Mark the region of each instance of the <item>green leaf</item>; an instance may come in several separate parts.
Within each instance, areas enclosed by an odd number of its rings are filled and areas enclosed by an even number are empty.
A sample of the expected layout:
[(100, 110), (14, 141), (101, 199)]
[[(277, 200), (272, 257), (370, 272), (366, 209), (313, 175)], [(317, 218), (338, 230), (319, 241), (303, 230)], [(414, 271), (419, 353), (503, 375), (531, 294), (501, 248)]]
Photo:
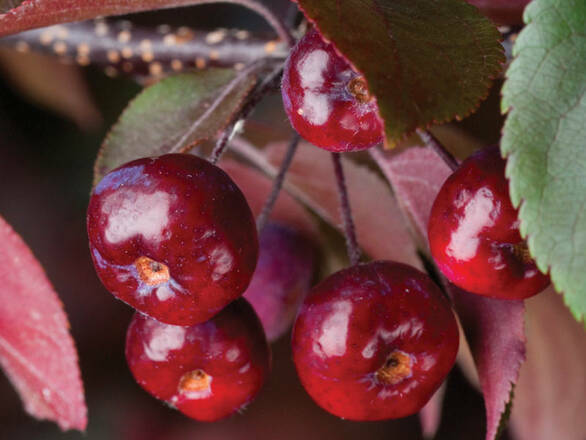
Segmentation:
[(525, 11), (526, 26), (515, 43), (513, 54), (516, 58), (509, 68), (503, 91), (502, 109), (510, 112), (505, 124), (501, 146), (503, 154), (508, 157), (507, 174), (510, 180), (511, 196), (514, 206), (520, 206), (521, 233), (528, 238), (529, 249), (542, 271), (549, 271), (556, 290), (563, 292), (565, 301), (578, 321), (583, 320), (586, 310), (586, 113), (586, 3), (582, 0), (534, 0)]
[(454, 118), (462, 118), (472, 112), (487, 94), (491, 81), (500, 71), (505, 60), (498, 30), (491, 22), (480, 14), (476, 8), (461, 0), (330, 0), (297, 0), (304, 13), (329, 40), (349, 59), (356, 69), (364, 74), (371, 92), (376, 96), (381, 116), (385, 123), (386, 142), (392, 144), (419, 128), (438, 122), (445, 122)]
[(98, 182), (107, 172), (129, 161), (139, 158), (183, 151), (193, 144), (213, 137), (227, 125), (233, 116), (241, 107), (246, 97), (257, 82), (256, 70), (252, 67), (240, 72), (229, 69), (212, 69), (169, 77), (147, 88), (130, 103), (103, 143), (94, 168), (94, 183)]

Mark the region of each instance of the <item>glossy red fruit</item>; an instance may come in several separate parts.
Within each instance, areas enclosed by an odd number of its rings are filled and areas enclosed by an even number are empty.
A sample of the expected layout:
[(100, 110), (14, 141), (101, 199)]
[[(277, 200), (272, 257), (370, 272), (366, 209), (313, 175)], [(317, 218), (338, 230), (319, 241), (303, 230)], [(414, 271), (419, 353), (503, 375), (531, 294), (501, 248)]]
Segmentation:
[(207, 161), (191, 155), (172, 154), (154, 158), (140, 159), (126, 164), (106, 175), (93, 191), (88, 208), (87, 225), (91, 252), (97, 273), (106, 288), (116, 296), (139, 311), (166, 323), (181, 325), (189, 325), (207, 320), (243, 293), (250, 281), (257, 261), (258, 245), (254, 218), (243, 195), (227, 174)]
[(251, 303), (262, 323), (269, 342), (276, 340), (290, 328), (300, 305), (310, 288), (315, 269), (316, 259), (316, 250), (310, 240), (300, 233), (288, 227), (275, 223), (269, 223), (263, 229), (259, 238), (260, 250), (258, 263), (250, 285), (243, 296)]
[(139, 313), (135, 314), (128, 330), (126, 344), (126, 356), (129, 367), (138, 384), (155, 397), (166, 402), (191, 418), (202, 421), (213, 421), (226, 417), (243, 408), (254, 399), (265, 381), (270, 368), (270, 352), (261, 324), (251, 306), (242, 298), (229, 305), (209, 321), (188, 327), (167, 325)]
[(498, 24), (505, 25), (519, 25), (523, 24), (522, 18), (525, 7), (532, 0), (465, 0), (468, 2), (478, 7), (481, 12)]
[(289, 56), (284, 71), (282, 85), (282, 92), (284, 107), (292, 125), (303, 138), (315, 145), (331, 151), (344, 152), (359, 150), (370, 147), (382, 141), (382, 125), (378, 117), (376, 101), (369, 94), (364, 78), (354, 71), (348, 62), (336, 52), (333, 46), (325, 42), (316, 30), (311, 30), (300, 40)]
[(498, 147), (488, 147), (469, 157), (446, 181), (441, 188), (433, 205), (428, 226), (428, 235), (432, 255), (441, 272), (452, 282), (463, 289), (477, 294), (504, 299), (523, 299), (539, 293), (549, 284), (549, 278), (540, 272), (529, 255), (526, 244), (520, 235), (517, 209), (513, 208), (509, 195), (508, 183), (505, 177), (505, 160), (501, 158)]
[(311, 290), (301, 308), (294, 327), (292, 342), (294, 359), (298, 374), (306, 390), (321, 407), (339, 417), (358, 421), (379, 420), (404, 417), (418, 412), (441, 384), (454, 364), (459, 342), (457, 324), (452, 310), (439, 289), (427, 275), (407, 265), (388, 261), (376, 261), (370, 263), (357, 265), (333, 274)]

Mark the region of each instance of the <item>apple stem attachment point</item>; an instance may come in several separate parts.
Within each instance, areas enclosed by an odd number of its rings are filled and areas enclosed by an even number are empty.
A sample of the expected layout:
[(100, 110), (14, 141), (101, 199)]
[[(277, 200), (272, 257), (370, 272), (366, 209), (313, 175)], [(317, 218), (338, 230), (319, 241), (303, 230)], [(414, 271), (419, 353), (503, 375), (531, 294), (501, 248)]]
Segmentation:
[(170, 277), (168, 266), (145, 256), (141, 256), (135, 260), (134, 264), (138, 272), (140, 279), (145, 283), (149, 285), (158, 285), (169, 281)]
[(358, 264), (361, 255), (356, 238), (355, 228), (350, 205), (345, 178), (341, 161), (341, 157), (340, 153), (332, 153), (332, 157), (338, 190), (339, 197), (340, 209), (343, 221), (344, 232), (349, 260), (352, 266)]
[(287, 172), (291, 164), (299, 143), (300, 142), (300, 138), (299, 134), (295, 132), (290, 142), (284, 158), (282, 162), (278, 173), (274, 180), (271, 192), (268, 197), (257, 219), (257, 229), (260, 234), (267, 221), (280, 192)]
[(384, 363), (375, 373), (375, 378), (379, 383), (387, 385), (394, 385), (399, 383), (412, 375), (412, 361), (410, 356), (405, 352), (398, 350), (394, 350), (387, 358)]
[(367, 85), (365, 78), (362, 76), (356, 76), (348, 82), (347, 89), (351, 95), (361, 103), (366, 103), (372, 100), (372, 96), (369, 91)]
[(187, 372), (180, 379), (178, 388), (179, 392), (196, 392), (203, 391), (209, 389), (211, 381), (211, 377), (207, 373), (201, 369), (198, 369)]
[(418, 136), (420, 137), (427, 147), (434, 151), (444, 162), (454, 172), (459, 166), (457, 159), (449, 152), (433, 134), (426, 130), (418, 129), (417, 132)]
[(514, 256), (524, 263), (528, 264), (533, 262), (533, 258), (531, 256), (526, 242), (522, 240), (522, 242), (512, 245), (513, 251)]

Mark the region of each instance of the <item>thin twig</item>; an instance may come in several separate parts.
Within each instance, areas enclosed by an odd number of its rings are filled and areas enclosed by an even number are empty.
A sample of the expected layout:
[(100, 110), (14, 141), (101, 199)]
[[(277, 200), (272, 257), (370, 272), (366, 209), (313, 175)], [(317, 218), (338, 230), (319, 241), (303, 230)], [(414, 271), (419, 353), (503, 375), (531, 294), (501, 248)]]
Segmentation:
[(240, 123), (248, 118), (257, 105), (270, 91), (275, 89), (280, 83), (280, 78), (284, 66), (280, 65), (271, 72), (265, 79), (249, 96), (246, 102), (229, 123), (220, 137), (208, 159), (212, 164), (216, 164), (228, 145), (230, 140), (238, 129)]
[(267, 221), (273, 208), (281, 189), (287, 172), (291, 164), (300, 140), (299, 134), (295, 133), (289, 144), (286, 154), (282, 162), (278, 173), (274, 180), (272, 189), (257, 219), (257, 229), (260, 234)]
[(346, 239), (346, 243), (348, 255), (351, 265), (355, 265), (359, 262), (360, 256), (360, 252), (356, 238), (355, 229), (350, 206), (344, 174), (342, 166), (340, 153), (332, 153), (332, 157), (339, 195), (340, 209), (343, 220), (344, 234)]
[(295, 41), (289, 30), (280, 18), (274, 14), (271, 10), (261, 3), (254, 0), (220, 0), (229, 3), (239, 4), (248, 8), (254, 11), (263, 17), (272, 27), (280, 38), (284, 41), (291, 47), (294, 45)]
[(229, 142), (237, 130), (241, 119), (233, 122), (228, 125), (220, 137), (217, 141), (215, 146), (210, 155), (208, 161), (215, 165), (216, 165), (219, 160), (226, 149)]
[(443, 161), (449, 166), (452, 171), (455, 171), (459, 166), (458, 162), (452, 154), (440, 143), (438, 139), (433, 136), (429, 131), (418, 129), (417, 133), (423, 141), (427, 147), (431, 149), (438, 154)]

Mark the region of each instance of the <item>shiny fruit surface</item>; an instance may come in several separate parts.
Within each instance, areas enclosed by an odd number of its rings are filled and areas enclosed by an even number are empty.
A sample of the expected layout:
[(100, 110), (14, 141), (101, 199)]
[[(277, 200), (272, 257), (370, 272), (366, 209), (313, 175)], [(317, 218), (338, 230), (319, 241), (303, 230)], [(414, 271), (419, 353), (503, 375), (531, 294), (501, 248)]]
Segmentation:
[(305, 389), (320, 406), (334, 415), (355, 421), (378, 420), (404, 417), (418, 412), (431, 397), (454, 365), (459, 343), (457, 322), (449, 304), (439, 289), (427, 275), (407, 265), (388, 261), (375, 261), (367, 264), (360, 264), (335, 273), (313, 288), (302, 305), (294, 327), (292, 341), (294, 360), (298, 374)]
[(310, 30), (298, 43), (288, 58), (283, 75), (282, 90), (284, 108), (293, 126), (301, 136), (314, 145), (335, 152), (344, 152), (360, 150), (370, 147), (382, 141), (382, 125), (377, 115), (377, 105), (367, 88), (364, 78), (354, 71), (348, 62), (336, 52), (333, 46), (325, 42), (316, 30)]
[(441, 272), (453, 283), (469, 292), (501, 299), (523, 299), (539, 293), (549, 284), (549, 278), (538, 270), (519, 231), (518, 213), (510, 201), (508, 183), (505, 177), (505, 160), (501, 158), (498, 147), (491, 146), (476, 153), (463, 162), (460, 166), (445, 182), (439, 192), (433, 205), (428, 226), (428, 235), (432, 255)]
[(228, 306), (209, 321), (188, 327), (164, 324), (139, 313), (135, 314), (127, 333), (126, 356), (129, 367), (138, 384), (151, 394), (173, 406), (186, 415), (199, 421), (214, 421), (228, 416), (246, 406), (256, 396), (266, 379), (270, 366), (270, 353), (262, 327), (252, 308), (244, 299), (240, 298)]
[(257, 261), (258, 247), (256, 228), (253, 216), (244, 197), (238, 188), (222, 170), (203, 159), (187, 154), (171, 154), (158, 157), (140, 159), (126, 164), (106, 175), (95, 188), (90, 199), (87, 216), (87, 227), (91, 252), (97, 273), (105, 287), (114, 295), (139, 311), (166, 323), (178, 325), (189, 325), (207, 320), (243, 293), (251, 279)]

